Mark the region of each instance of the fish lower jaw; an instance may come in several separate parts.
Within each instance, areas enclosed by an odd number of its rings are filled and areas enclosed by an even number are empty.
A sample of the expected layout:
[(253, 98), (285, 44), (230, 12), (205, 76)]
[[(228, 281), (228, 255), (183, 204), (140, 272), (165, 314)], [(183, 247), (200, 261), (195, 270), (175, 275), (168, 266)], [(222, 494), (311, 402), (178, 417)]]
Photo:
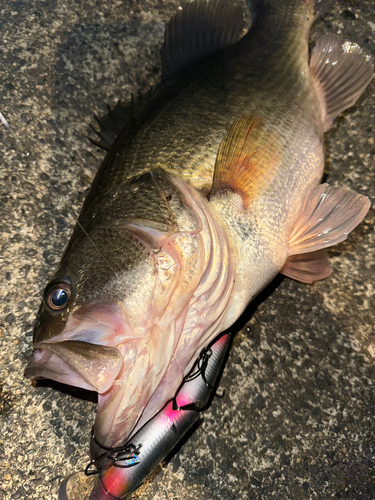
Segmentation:
[(33, 379), (50, 379), (65, 384), (100, 393), (106, 392), (111, 386), (121, 370), (123, 365), (123, 358), (121, 353), (116, 348), (91, 344), (87, 342), (78, 341), (49, 342), (43, 342), (36, 344), (34, 353), (25, 371), (25, 377)]
[(34, 380), (44, 380), (48, 379), (57, 382), (91, 391), (96, 390), (81, 378), (65, 363), (57, 356), (48, 350), (47, 349), (37, 348), (34, 352), (32, 357), (28, 365), (25, 370), (25, 377)]

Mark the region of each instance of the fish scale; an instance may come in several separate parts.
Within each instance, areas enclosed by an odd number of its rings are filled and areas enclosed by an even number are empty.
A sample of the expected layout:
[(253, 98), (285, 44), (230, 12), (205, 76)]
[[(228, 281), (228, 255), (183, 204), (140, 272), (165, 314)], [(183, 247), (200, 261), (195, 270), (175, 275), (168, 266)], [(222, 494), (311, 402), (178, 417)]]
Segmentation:
[[(195, 39), (195, 29), (222, 23), (228, 17), (228, 31), (238, 22), (238, 11), (224, 0), (209, 0), (192, 4), (172, 19), (162, 51), (163, 74), (169, 76), (149, 99), (137, 98), (128, 106), (120, 104), (99, 122), (99, 136), (109, 151), (92, 184), (76, 228), (53, 281), (47, 285), (34, 332), (35, 353), (25, 373), (30, 377), (49, 377), (98, 391), (98, 410), (94, 427), (96, 453), (122, 446), (171, 400), (198, 356), (218, 334), (233, 325), (250, 302), (279, 272), (308, 284), (331, 274), (325, 248), (344, 240), (369, 210), (369, 199), (346, 188), (333, 188), (319, 183), (324, 166), (323, 133), (339, 112), (354, 102), (372, 79), (373, 65), (370, 57), (355, 45), (346, 45), (329, 36), (316, 46), (309, 65), (308, 32), (312, 22), (314, 2), (304, 0), (259, 2), (253, 29), (242, 37), (242, 25), (238, 25), (237, 43), (225, 48), (214, 29)], [(181, 68), (178, 62), (179, 46), (190, 47), (193, 52)], [(122, 123), (124, 128), (112, 145), (109, 139)], [(196, 14), (208, 17), (197, 20)]]

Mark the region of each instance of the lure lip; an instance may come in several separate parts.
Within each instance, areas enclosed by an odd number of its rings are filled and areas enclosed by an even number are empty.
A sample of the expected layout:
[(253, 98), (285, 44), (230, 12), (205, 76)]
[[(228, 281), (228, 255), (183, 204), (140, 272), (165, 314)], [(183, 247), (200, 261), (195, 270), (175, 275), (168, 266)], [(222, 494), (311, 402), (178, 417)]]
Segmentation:
[[(81, 471), (68, 475), (63, 481), (60, 486), (59, 491), (59, 500), (89, 500), (90, 493), (94, 487), (97, 480), (97, 478), (93, 476), (87, 476), (84, 471)], [(109, 496), (105, 496), (106, 493), (103, 489), (103, 500), (106, 498), (108, 499), (112, 498)]]

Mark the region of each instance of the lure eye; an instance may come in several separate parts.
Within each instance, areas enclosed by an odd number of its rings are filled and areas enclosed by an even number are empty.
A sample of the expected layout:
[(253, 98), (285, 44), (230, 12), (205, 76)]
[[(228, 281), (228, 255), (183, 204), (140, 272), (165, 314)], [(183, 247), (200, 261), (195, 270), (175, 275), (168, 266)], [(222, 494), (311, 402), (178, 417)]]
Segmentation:
[(68, 304), (71, 296), (71, 288), (69, 284), (65, 283), (54, 283), (47, 287), (45, 294), (45, 302), (48, 308), (54, 311), (61, 310), (65, 308)]

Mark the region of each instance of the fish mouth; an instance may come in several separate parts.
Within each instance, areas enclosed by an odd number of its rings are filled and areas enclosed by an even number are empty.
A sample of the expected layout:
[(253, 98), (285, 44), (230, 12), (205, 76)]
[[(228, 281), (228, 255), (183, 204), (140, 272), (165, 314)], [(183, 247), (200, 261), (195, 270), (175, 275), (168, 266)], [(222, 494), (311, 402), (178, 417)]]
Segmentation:
[(30, 379), (49, 379), (69, 385), (97, 392), (102, 394), (109, 390), (119, 374), (123, 365), (123, 357), (117, 348), (93, 344), (83, 341), (73, 340), (75, 341), (49, 342), (43, 342), (36, 344), (33, 354), (25, 370), (25, 376)]
[(112, 304), (101, 304), (93, 303), (81, 307), (75, 314), (70, 316), (63, 330), (53, 337), (40, 335), (34, 346), (34, 352), (25, 370), (25, 376), (30, 379), (47, 379), (98, 393), (98, 406), (95, 424), (95, 433), (99, 441), (108, 447), (113, 445), (113, 433), (120, 442), (125, 439), (138, 420), (155, 387), (153, 383), (154, 378), (147, 376), (150, 362), (148, 350), (145, 346), (149, 338), (142, 327), (136, 330), (129, 325), (120, 308)]

